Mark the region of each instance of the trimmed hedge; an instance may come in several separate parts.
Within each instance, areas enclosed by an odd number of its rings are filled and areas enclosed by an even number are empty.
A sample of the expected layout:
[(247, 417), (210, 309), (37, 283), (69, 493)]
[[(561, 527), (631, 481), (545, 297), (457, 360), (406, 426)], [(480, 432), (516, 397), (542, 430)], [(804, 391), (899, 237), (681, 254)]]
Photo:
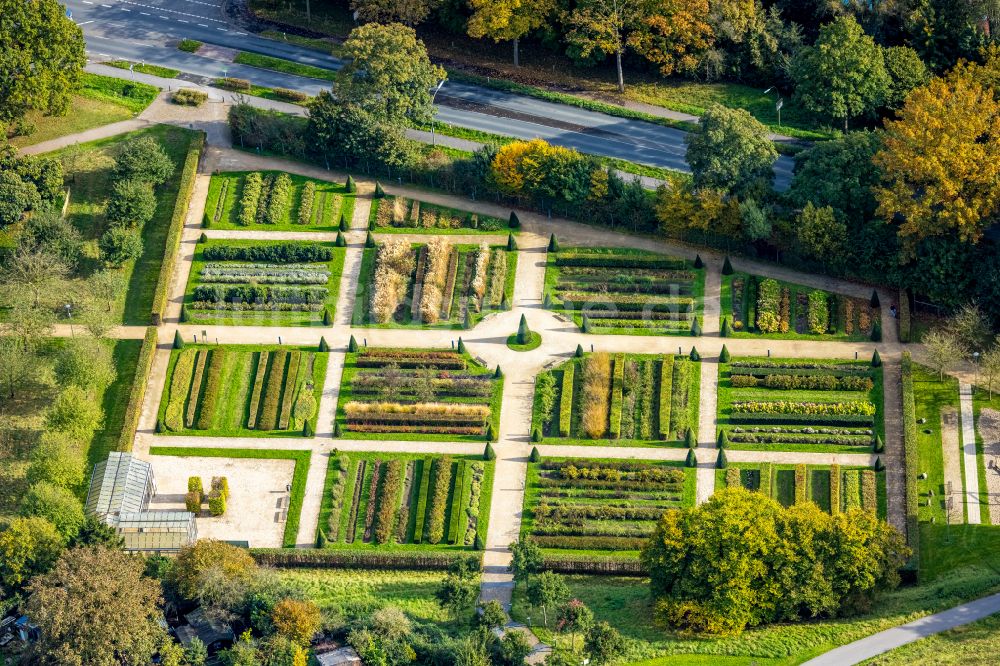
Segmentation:
[(911, 340), (911, 317), (909, 301), (909, 297), (906, 290), (900, 290), (899, 295), (898, 324), (898, 332), (899, 342), (908, 344)]
[(208, 358), (210, 353), (209, 350), (198, 350), (195, 365), (193, 376), (187, 398), (184, 423), (187, 428), (192, 428), (195, 423), (195, 418), (201, 393), (201, 389)]
[(297, 549), (251, 549), (250, 553), (259, 565), (284, 568), (330, 568), (388, 570), (447, 570), (455, 561), (465, 561), (475, 572), (482, 569), (482, 553), (470, 554), (466, 551), (450, 552), (402, 551), (363, 551), (295, 548)]
[(565, 437), (569, 436), (570, 432), (573, 402), (573, 388), (575, 369), (575, 364), (572, 363), (567, 365), (563, 373), (560, 398), (559, 421), (559, 435)]
[(184, 429), (184, 410), (190, 388), (196, 354), (194, 350), (188, 349), (181, 351), (174, 366), (170, 384), (168, 402), (165, 418), (165, 422), (168, 429), (176, 431)]
[(609, 434), (611, 438), (616, 439), (620, 437), (621, 431), (623, 400), (625, 354), (617, 354), (614, 359), (614, 365), (612, 377), (612, 395), (610, 409)]
[(152, 364), (157, 347), (158, 337), (157, 329), (153, 326), (149, 326), (146, 331), (140, 350), (139, 356), (129, 395), (129, 400), (123, 421), (123, 428), (119, 438), (118, 450), (124, 452), (131, 452), (138, 427)]
[(555, 259), (556, 266), (578, 266), (612, 268), (671, 269), (683, 269), (688, 267), (686, 260), (656, 256), (598, 254), (582, 252), (559, 252)]
[(378, 503), (373, 532), (375, 542), (379, 544), (388, 543), (392, 535), (395, 524), (396, 513), (400, 503), (404, 473), (404, 462), (398, 459), (392, 459), (387, 462), (378, 491)]
[(230, 245), (210, 245), (202, 249), (202, 256), (204, 261), (237, 261), (278, 264), (329, 262), (333, 256), (333, 249), (324, 245), (289, 242), (269, 245), (234, 246)]
[(299, 369), (301, 362), (302, 352), (298, 350), (291, 352), (288, 364), (288, 369), (285, 380), (278, 423), (278, 429), (283, 430), (288, 429), (292, 406), (292, 400), (295, 394), (298, 378)]
[(211, 354), (203, 396), (196, 427), (200, 430), (207, 430), (211, 428), (212, 423), (217, 406), (218, 398), (221, 391), (221, 375), (225, 360), (225, 349), (214, 349)]
[(279, 414), (279, 402), (284, 382), (285, 370), (289, 353), (285, 350), (280, 350), (275, 352), (270, 371), (268, 374), (258, 421), (258, 429), (265, 430), (277, 430), (277, 421)]
[(735, 412), (730, 414), (729, 420), (731, 424), (750, 425), (814, 425), (851, 427), (872, 426), (874, 422), (874, 417), (869, 415), (804, 414), (783, 414), (749, 413)]
[(648, 575), (639, 559), (635, 558), (622, 559), (611, 556), (590, 556), (576, 555), (570, 556), (545, 554), (544, 558), (543, 569), (557, 573), (568, 574), (592, 575), (627, 576), (644, 577)]
[(200, 132), (192, 141), (185, 159), (174, 209), (169, 225), (164, 254), (153, 298), (151, 312), (151, 322), (154, 327), (163, 324), (163, 315), (167, 306), (168, 293), (180, 247), (181, 237), (187, 212), (190, 205), (199, 159), (207, 137), (204, 132)]
[(448, 543), (453, 544), (457, 543), (461, 537), (462, 527), (462, 523), (461, 519), (466, 517), (464, 512), (462, 503), (463, 495), (463, 483), (470, 470), (468, 461), (460, 460), (454, 477), (455, 481), (452, 497), (448, 530)]
[(807, 499), (807, 472), (805, 464), (797, 464), (794, 469), (794, 480), (795, 486), (794, 491), (796, 504), (804, 503)]
[(423, 538), (431, 476), (432, 476), (432, 463), (430, 458), (423, 461), (422, 471), (419, 488), (415, 519), (416, 518), (413, 542), (418, 544), (422, 542)]
[(918, 460), (917, 428), (911, 354), (904, 350), (901, 361), (901, 384), (903, 435), (904, 477), (904, 488), (907, 542), (913, 552), (910, 566), (915, 570), (919, 570), (920, 553), (918, 515), (919, 494), (917, 490)]
[(672, 388), (674, 357), (672, 355), (668, 355), (663, 358), (660, 368), (659, 405), (659, 417), (658, 430), (660, 438), (664, 440), (671, 438), (670, 422), (671, 412)]
[(258, 358), (251, 397), (249, 416), (247, 425), (248, 429), (254, 429), (257, 425), (260, 402), (264, 381), (267, 369), (269, 355), (269, 351), (261, 351)]
[(433, 459), (432, 472), (433, 477), (429, 500), (429, 513), (426, 523), (427, 541), (432, 544), (439, 544), (444, 537), (444, 524), (448, 495), (451, 486), (452, 472), (452, 460), (450, 456)]
[(837, 515), (841, 510), (841, 492), (842, 474), (840, 465), (836, 464), (832, 464), (830, 470), (830, 511), (832, 515)]

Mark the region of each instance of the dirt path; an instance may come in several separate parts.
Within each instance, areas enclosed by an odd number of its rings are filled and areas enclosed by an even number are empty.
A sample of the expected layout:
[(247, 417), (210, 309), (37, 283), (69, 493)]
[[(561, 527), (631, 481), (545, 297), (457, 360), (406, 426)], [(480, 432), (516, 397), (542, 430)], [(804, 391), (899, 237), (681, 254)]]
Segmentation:
[(962, 480), (959, 439), (959, 426), (957, 410), (949, 406), (941, 410), (942, 453), (943, 463), (945, 502), (948, 524), (959, 524), (964, 522), (964, 496)]

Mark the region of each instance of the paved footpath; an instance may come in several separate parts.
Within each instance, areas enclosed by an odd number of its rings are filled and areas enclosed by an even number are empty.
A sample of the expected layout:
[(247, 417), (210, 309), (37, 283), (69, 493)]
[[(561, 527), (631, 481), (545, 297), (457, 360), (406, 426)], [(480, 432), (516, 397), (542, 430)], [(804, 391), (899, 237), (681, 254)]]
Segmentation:
[(698, 505), (707, 501), (715, 491), (716, 467), (717, 396), (718, 376), (719, 371), (718, 358), (709, 359), (703, 358), (701, 364), (699, 418), (697, 444), (698, 466), (696, 470), (696, 495)]
[(981, 524), (980, 500), (978, 470), (978, 462), (976, 452), (976, 442), (972, 393), (972, 386), (965, 382), (960, 382), (959, 387), (961, 422), (961, 437), (963, 469), (965, 484), (966, 523), (971, 524)]

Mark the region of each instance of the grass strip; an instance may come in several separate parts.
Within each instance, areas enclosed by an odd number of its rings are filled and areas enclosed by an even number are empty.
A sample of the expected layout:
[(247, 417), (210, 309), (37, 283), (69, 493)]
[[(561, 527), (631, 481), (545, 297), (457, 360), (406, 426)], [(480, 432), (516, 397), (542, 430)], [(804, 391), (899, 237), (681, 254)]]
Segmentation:
[(254, 382), (251, 398), (249, 415), (247, 425), (247, 429), (254, 429), (257, 423), (260, 401), (265, 377), (267, 369), (269, 355), (269, 351), (260, 351), (256, 367)]
[(208, 350), (198, 350), (196, 359), (193, 376), (187, 398), (185, 414), (185, 425), (189, 430), (194, 424), (205, 370), (207, 363), (209, 352)]
[(300, 366), (302, 361), (302, 355), (301, 351), (293, 351), (290, 356), (288, 371), (285, 379), (281, 405), (280, 416), (278, 425), (279, 429), (284, 430), (288, 429), (293, 397), (295, 395)]
[(150, 64), (140, 63), (136, 63), (126, 60), (114, 60), (102, 63), (106, 65), (125, 70), (130, 70), (141, 73), (168, 79), (175, 78), (180, 74), (180, 70)]
[(157, 347), (158, 337), (157, 329), (151, 326), (146, 329), (133, 379), (123, 422), (123, 428), (119, 437), (118, 450), (125, 452), (131, 451), (137, 430), (144, 400), (150, 372)]
[(330, 81), (334, 81), (337, 75), (335, 71), (260, 54), (245, 52), (240, 52), (236, 57), (233, 62), (254, 67), (280, 72), (293, 75)]

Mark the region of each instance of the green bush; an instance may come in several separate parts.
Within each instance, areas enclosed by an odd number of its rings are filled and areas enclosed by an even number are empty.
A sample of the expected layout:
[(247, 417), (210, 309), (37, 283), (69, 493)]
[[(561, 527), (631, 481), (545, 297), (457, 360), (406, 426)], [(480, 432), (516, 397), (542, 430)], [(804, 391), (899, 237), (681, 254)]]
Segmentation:
[(202, 430), (211, 429), (212, 424), (217, 407), (218, 400), (222, 389), (221, 384), (222, 370), (225, 362), (226, 354), (225, 349), (212, 349), (200, 411), (197, 420), (197, 429)]
[(400, 502), (404, 472), (404, 462), (398, 459), (391, 459), (386, 464), (378, 485), (377, 504), (373, 532), (375, 542), (379, 544), (387, 543), (392, 535), (395, 524), (396, 512)]
[(529, 461), (533, 463), (537, 463), (541, 462), (542, 458), (538, 449), (538, 448), (533, 446), (531, 452), (529, 456)]
[(212, 477), (211, 488), (212, 492), (219, 492), (227, 501), (230, 495), (228, 482), (228, 478), (224, 476), (220, 477)]
[(284, 88), (273, 88), (272, 93), (279, 98), (294, 103), (301, 103), (306, 101), (309, 99), (309, 95), (303, 92)]
[(146, 182), (154, 186), (159, 185), (167, 181), (174, 172), (175, 166), (159, 141), (151, 135), (144, 135), (126, 142), (115, 160), (114, 176), (116, 181), (135, 180)]
[(188, 491), (185, 496), (185, 506), (187, 511), (197, 515), (201, 513), (202, 495), (201, 491)]
[(248, 80), (244, 79), (229, 77), (214, 78), (214, 85), (226, 89), (234, 91), (245, 92), (250, 90), (251, 84)]
[(559, 435), (563, 437), (568, 437), (570, 432), (573, 402), (573, 386), (574, 380), (575, 364), (571, 363), (566, 365), (563, 374), (561, 388), (559, 418)]
[(209, 514), (215, 517), (224, 515), (227, 509), (227, 499), (222, 493), (214, 491), (209, 494), (208, 500)]
[(106, 208), (105, 215), (108, 222), (113, 226), (142, 227), (152, 218), (156, 211), (157, 201), (152, 185), (148, 182), (133, 179), (118, 181), (113, 185), (112, 192)]
[(174, 92), (171, 98), (172, 102), (179, 105), (198, 107), (205, 103), (208, 98), (208, 94), (202, 91), (189, 88), (181, 88)]
[(143, 241), (140, 229), (117, 226), (108, 228), (100, 238), (98, 243), (102, 261), (111, 266), (120, 267), (130, 261), (137, 260), (143, 253)]
[(199, 493), (203, 493), (204, 489), (202, 480), (200, 476), (189, 476), (187, 487), (189, 492), (197, 491)]
[(233, 245), (214, 245), (203, 248), (202, 253), (204, 261), (236, 261), (256, 263), (270, 263), (281, 264), (329, 262), (333, 257), (333, 252), (331, 248), (322, 245), (297, 242), (289, 242), (270, 245), (239, 246)]
[(431, 470), (432, 482), (429, 498), (428, 518), (426, 524), (426, 537), (429, 544), (439, 544), (444, 537), (444, 523), (448, 496), (451, 485), (452, 475), (452, 458), (447, 456), (434, 459)]
[(177, 46), (178, 49), (186, 52), (193, 53), (197, 51), (202, 45), (202, 42), (196, 40), (190, 39), (181, 39)]
[(290, 176), (286, 173), (279, 173), (274, 179), (269, 195), (267, 205), (264, 217), (264, 221), (269, 224), (279, 224), (284, 221), (285, 216), (291, 204), (291, 197), (293, 190), (293, 185)]
[[(256, 221), (259, 203), (263, 189), (263, 179), (260, 173), (253, 172), (246, 175), (244, 182), (239, 205), (238, 222), (245, 226), (252, 224)], [(212, 256), (205, 257), (211, 260)], [(210, 249), (206, 247), (206, 252)]]

